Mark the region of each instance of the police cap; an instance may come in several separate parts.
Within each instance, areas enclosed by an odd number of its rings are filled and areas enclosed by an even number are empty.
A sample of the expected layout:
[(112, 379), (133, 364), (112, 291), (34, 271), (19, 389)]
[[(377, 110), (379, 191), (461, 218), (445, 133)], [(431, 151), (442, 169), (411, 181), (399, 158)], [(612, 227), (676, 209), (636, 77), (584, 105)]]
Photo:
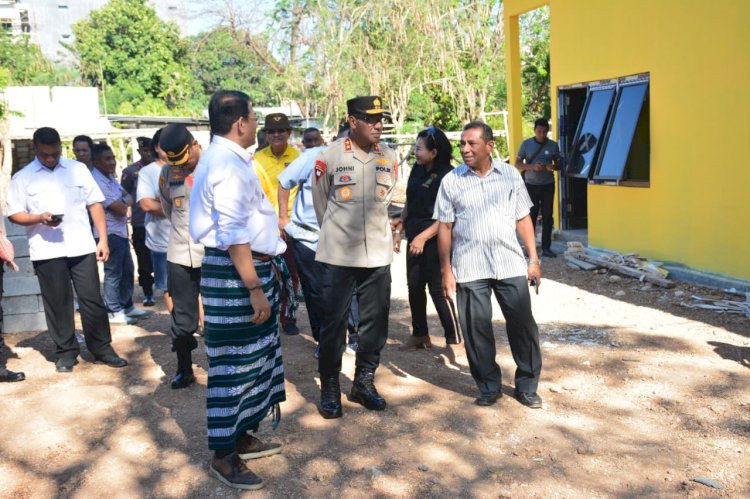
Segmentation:
[(188, 162), (190, 149), (195, 139), (184, 124), (170, 124), (163, 128), (159, 141), (159, 146), (166, 153), (168, 163), (173, 166), (178, 166)]

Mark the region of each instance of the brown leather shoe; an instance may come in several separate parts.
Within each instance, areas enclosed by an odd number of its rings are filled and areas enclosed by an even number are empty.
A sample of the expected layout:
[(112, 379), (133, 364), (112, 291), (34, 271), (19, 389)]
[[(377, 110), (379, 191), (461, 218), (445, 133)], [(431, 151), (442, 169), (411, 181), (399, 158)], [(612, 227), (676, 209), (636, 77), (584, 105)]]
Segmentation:
[(249, 434), (245, 434), (239, 440), (235, 448), (237, 453), (241, 459), (246, 460), (255, 459), (270, 456), (281, 452), (282, 444), (274, 442), (264, 442), (257, 438)]
[(241, 460), (236, 452), (232, 453), (222, 458), (218, 458), (214, 456), (209, 471), (212, 475), (225, 484), (234, 488), (246, 490), (256, 490), (261, 489), (264, 485), (263, 480), (246, 467), (245, 463)]
[(410, 336), (406, 343), (405, 343), (398, 349), (401, 351), (414, 351), (420, 349), (430, 349), (432, 346), (432, 344), (429, 336)]

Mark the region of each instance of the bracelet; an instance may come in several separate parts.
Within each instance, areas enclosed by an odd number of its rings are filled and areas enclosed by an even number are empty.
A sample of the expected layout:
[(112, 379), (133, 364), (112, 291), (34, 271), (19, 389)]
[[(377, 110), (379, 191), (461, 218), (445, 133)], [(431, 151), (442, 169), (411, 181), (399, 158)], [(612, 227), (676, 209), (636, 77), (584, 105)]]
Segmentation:
[(257, 289), (262, 288), (262, 283), (260, 283), (255, 286), (251, 287), (248, 288), (248, 291), (251, 292)]
[(531, 265), (536, 265), (541, 266), (541, 260), (539, 259), (529, 259), (528, 264)]

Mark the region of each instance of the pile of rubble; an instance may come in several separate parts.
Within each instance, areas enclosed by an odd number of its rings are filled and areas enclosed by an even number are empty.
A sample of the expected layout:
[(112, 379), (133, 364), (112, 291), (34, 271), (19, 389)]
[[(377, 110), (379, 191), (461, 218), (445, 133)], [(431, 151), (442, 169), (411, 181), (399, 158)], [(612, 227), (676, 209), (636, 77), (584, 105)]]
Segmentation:
[(613, 252), (606, 252), (584, 247), (580, 242), (568, 242), (564, 258), (568, 266), (575, 269), (592, 270), (603, 268), (625, 276), (635, 278), (642, 282), (647, 282), (665, 288), (671, 288), (675, 287), (675, 282), (667, 279), (668, 271), (662, 268), (660, 263), (641, 258), (635, 253), (622, 254)]

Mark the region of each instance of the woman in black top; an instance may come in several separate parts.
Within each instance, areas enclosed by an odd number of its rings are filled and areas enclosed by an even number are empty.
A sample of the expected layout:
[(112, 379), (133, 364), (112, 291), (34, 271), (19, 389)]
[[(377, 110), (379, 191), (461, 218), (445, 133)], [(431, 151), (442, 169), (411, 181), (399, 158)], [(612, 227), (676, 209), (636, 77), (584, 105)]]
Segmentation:
[(412, 335), (403, 349), (412, 350), (431, 347), (427, 322), (425, 284), (427, 286), (442, 325), (448, 346), (461, 343), (459, 329), (443, 293), (437, 243), (438, 222), (433, 219), (433, 212), (440, 184), (444, 176), (452, 170), (451, 164), (452, 150), (450, 143), (444, 133), (433, 125), (418, 133), (415, 149), (416, 162), (408, 179), (406, 205), (401, 216), (408, 242), (407, 265), (407, 277), (409, 293), (409, 301), (412, 314)]

